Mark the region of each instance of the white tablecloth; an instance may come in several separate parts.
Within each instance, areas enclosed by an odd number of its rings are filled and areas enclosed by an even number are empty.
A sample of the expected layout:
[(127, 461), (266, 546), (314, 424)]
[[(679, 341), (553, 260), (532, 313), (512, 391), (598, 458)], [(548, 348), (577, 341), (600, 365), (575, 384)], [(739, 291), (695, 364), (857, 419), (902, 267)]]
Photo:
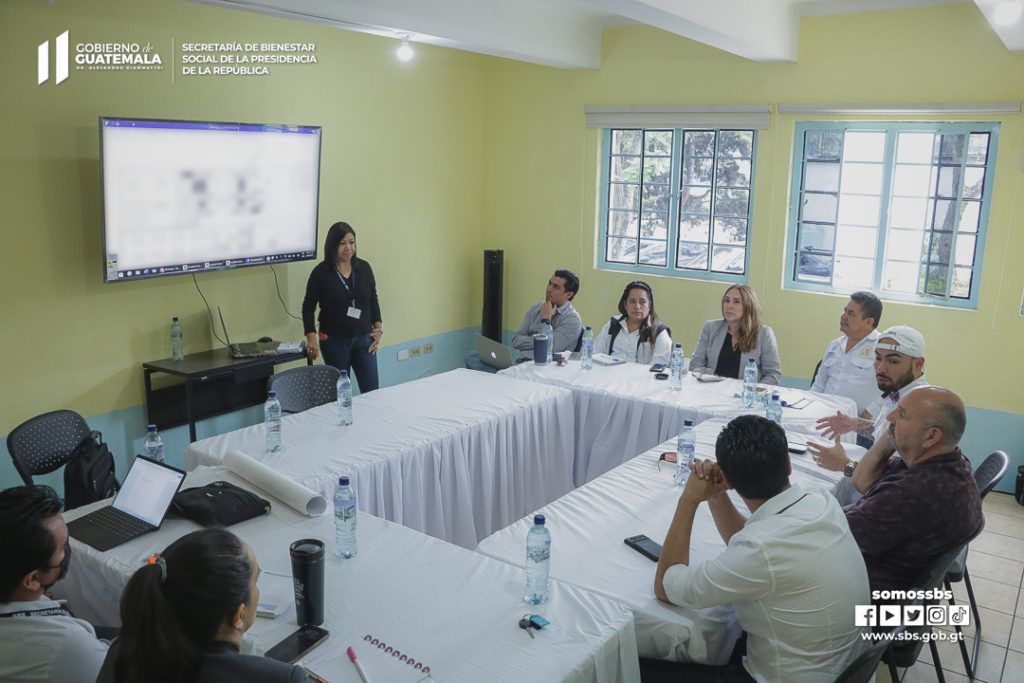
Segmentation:
[[(325, 626), (332, 635), (303, 662), (334, 683), (360, 681), (344, 650), (352, 644), (372, 681), (417, 681), (424, 674), (363, 640), (369, 634), (430, 667), (431, 677), (440, 682), (499, 680), (596, 682), (639, 681), (633, 619), (625, 606), (565, 583), (553, 582), (550, 603), (528, 610), (522, 600), (524, 571), (367, 514), (358, 516), (358, 557), (345, 562), (333, 554), (333, 517), (306, 518), (275, 501), (272, 514), (237, 524), (230, 529), (253, 547), (266, 580), (289, 582), (269, 573), (290, 575), (289, 544), (301, 538), (320, 538), (327, 545)], [(67, 597), (76, 615), (98, 623), (115, 625), (120, 591), (145, 558), (197, 526), (187, 520), (171, 518), (158, 530), (103, 554), (72, 539), (74, 552), (69, 576), (53, 589), (61, 597)], [(245, 650), (261, 653), (296, 629), (294, 605), (276, 620), (258, 619), (246, 636)], [(185, 478), (188, 487), (222, 478), (246, 485), (222, 468), (203, 468)], [(516, 625), (526, 611), (541, 614), (552, 623), (532, 639)], [(68, 512), (69, 520), (101, 505), (97, 504)]]
[[(660, 452), (675, 450), (674, 438), (644, 453), (537, 511), (544, 514), (552, 536), (551, 576), (627, 604), (634, 612), (639, 654), (644, 657), (718, 664), (727, 661), (740, 630), (732, 606), (719, 606), (700, 610), (667, 604), (656, 599), (653, 592), (656, 564), (625, 545), (622, 539), (644, 533), (658, 543), (663, 543), (672, 519), (681, 490), (673, 485), (674, 464), (663, 462), (657, 467)], [(482, 541), (476, 551), (510, 563), (518, 563), (533, 514)], [(719, 554), (725, 547), (706, 505), (701, 505), (696, 516), (691, 541), (691, 561), (698, 564)], [(843, 475), (818, 468), (806, 454), (791, 456), (793, 465), (792, 481), (807, 489), (829, 487)], [(698, 458), (714, 458), (714, 442), (727, 420), (719, 417), (696, 426)], [(729, 492), (740, 511), (748, 510), (735, 492)], [(863, 450), (853, 446), (847, 448), (861, 454)]]
[[(632, 363), (610, 366), (595, 365), (591, 371), (583, 371), (578, 361), (570, 361), (566, 365), (523, 363), (501, 371), (499, 375), (564, 387), (573, 390), (576, 422), (576, 436), (574, 458), (574, 481), (577, 487), (680, 432), (684, 419), (692, 419), (697, 424), (711, 418), (731, 418), (750, 411), (740, 408), (741, 381), (732, 379), (711, 383), (698, 382), (693, 374), (685, 374), (682, 391), (671, 391), (668, 380), (657, 380), (647, 365)], [(813, 433), (816, 419), (840, 412), (855, 414), (856, 406), (852, 399), (777, 386), (783, 400), (793, 402), (802, 397), (811, 398), (811, 403), (802, 409), (784, 408), (783, 423), (787, 430)]]
[(257, 425), (193, 442), (184, 453), (187, 471), (201, 465), (220, 465), (229, 450), (239, 450), (331, 499), (340, 474), (351, 476), (356, 489), (359, 509), (471, 549), (484, 537), (573, 488), (573, 399), (570, 391), (548, 385), (461, 369), (357, 396), (353, 399), (354, 425), (339, 427), (335, 405), (329, 404), (282, 418), (282, 451), (266, 454), (264, 425)]

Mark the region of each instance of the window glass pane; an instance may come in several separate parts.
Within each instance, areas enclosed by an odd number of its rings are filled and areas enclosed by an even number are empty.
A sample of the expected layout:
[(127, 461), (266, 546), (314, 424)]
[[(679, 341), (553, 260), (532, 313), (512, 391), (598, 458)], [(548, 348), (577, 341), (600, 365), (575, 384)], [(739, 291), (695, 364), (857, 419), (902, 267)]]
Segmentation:
[(644, 162), (644, 182), (669, 184), (671, 178), (671, 158), (665, 157), (645, 157)]
[(711, 192), (710, 188), (706, 189), (698, 188), (682, 188), (679, 200), (681, 212), (699, 214), (710, 214), (711, 206)]
[(836, 163), (816, 163), (810, 162), (805, 165), (804, 186), (804, 190), (827, 192), (837, 192), (839, 188), (840, 165)]
[(616, 156), (611, 158), (611, 164), (610, 181), (640, 182), (640, 156)]
[(890, 212), (889, 223), (890, 227), (920, 229), (925, 227), (925, 219), (931, 202), (925, 199), (894, 197), (890, 202)]
[(725, 189), (716, 191), (715, 200), (715, 216), (748, 217), (748, 206), (749, 190), (739, 189)]
[(683, 162), (683, 170), (681, 181), (683, 185), (701, 185), (710, 186), (712, 182), (712, 175), (714, 160), (710, 159), (695, 157), (686, 157)]
[(898, 230), (894, 229), (889, 231), (888, 236), (887, 250), (888, 258), (915, 260), (919, 259), (922, 255), (924, 232), (920, 231)]
[(841, 195), (839, 205), (838, 222), (846, 224), (869, 226), (877, 226), (881, 200), (877, 197), (854, 195)]
[(932, 225), (933, 229), (951, 231), (955, 228), (956, 218), (956, 201), (945, 200), (939, 199), (934, 202), (934, 207), (935, 213)]
[(882, 162), (884, 153), (886, 134), (882, 132), (864, 132), (848, 131), (845, 136), (843, 155), (844, 162), (857, 161)]
[(918, 263), (896, 262), (889, 261), (886, 265), (883, 281), (883, 289), (907, 293), (912, 293), (916, 292), (918, 283), (920, 267)]
[(641, 214), (640, 219), (640, 236), (644, 238), (667, 239), (668, 234), (667, 229), (667, 213), (660, 213), (646, 212)]
[(716, 181), (717, 186), (749, 187), (749, 182), (751, 166), (751, 160), (735, 159), (720, 159), (718, 163), (718, 169)]
[(804, 247), (799, 251), (797, 262), (797, 279), (810, 282), (822, 282), (827, 283), (831, 281), (833, 266), (833, 255), (831, 251), (809, 247)]
[(933, 161), (933, 149), (935, 137), (933, 133), (916, 133), (900, 132), (898, 136), (897, 149), (897, 162), (902, 164), (906, 163), (929, 164)]
[(963, 163), (965, 150), (966, 138), (966, 134), (942, 134), (939, 153), (939, 161), (943, 164), (952, 164), (958, 166)]
[(976, 237), (972, 235), (961, 234), (957, 236), (956, 244), (955, 261), (956, 265), (972, 266), (974, 265)]
[(972, 133), (969, 138), (967, 162), (969, 164), (985, 165), (987, 162), (987, 156), (989, 137), (989, 133)]
[(639, 263), (650, 265), (658, 265), (662, 266), (666, 265), (666, 242), (663, 240), (650, 240), (640, 239)]
[(984, 167), (967, 167), (964, 172), (964, 179), (963, 198), (980, 199), (982, 196), (985, 171)]
[(805, 135), (805, 159), (810, 160), (840, 160), (843, 143), (843, 130), (818, 130), (816, 131), (807, 131)]
[(877, 194), (881, 193), (883, 168), (882, 164), (848, 163), (844, 162), (842, 168), (842, 193)]
[(927, 197), (931, 190), (929, 181), (933, 167), (927, 166), (897, 165), (894, 172), (892, 190), (894, 195), (899, 195), (919, 197)]
[(642, 202), (641, 209), (644, 211), (667, 211), (669, 200), (669, 186), (663, 185), (650, 185), (644, 184), (642, 194)]
[(632, 184), (622, 184), (612, 183), (610, 185), (609, 208), (632, 210), (634, 211), (638, 209), (639, 192), (639, 186)]
[(969, 268), (954, 268), (953, 275), (953, 281), (951, 286), (950, 295), (959, 298), (969, 298), (972, 278), (972, 270)]
[(609, 237), (607, 241), (607, 247), (606, 260), (621, 263), (635, 264), (637, 252), (637, 241), (632, 239)]
[(874, 259), (875, 253), (877, 229), (871, 228), (851, 227), (840, 225), (837, 232), (836, 254), (844, 256), (855, 256)]
[(944, 166), (939, 168), (938, 177), (937, 196), (941, 197), (954, 198), (958, 196), (960, 189), (960, 185), (961, 171), (960, 167), (954, 167)]
[(833, 251), (835, 242), (835, 227), (831, 225), (818, 225), (805, 223), (801, 225), (800, 238), (800, 250), (809, 249), (822, 250), (830, 254)]
[(847, 287), (853, 288), (870, 287), (874, 278), (874, 260), (836, 256), (833, 278), (833, 286), (840, 289)]
[(959, 227), (959, 232), (977, 233), (978, 223), (980, 216), (980, 211), (981, 203), (976, 201), (964, 201), (961, 205), (961, 215)]
[(678, 249), (677, 267), (694, 269), (707, 270), (708, 266), (708, 246), (705, 242), (700, 244), (680, 242)]
[(746, 243), (747, 223), (746, 219), (734, 218), (720, 218), (716, 217), (715, 221), (714, 242), (718, 244), (733, 244), (742, 245)]
[(666, 131), (644, 131), (644, 150), (646, 155), (659, 155), (670, 156), (672, 151), (672, 137), (673, 133), (670, 129)]
[(714, 155), (714, 149), (715, 135), (714, 131), (687, 131), (684, 135), (684, 147), (683, 152), (685, 156), (705, 156), (710, 157)]
[(938, 264), (949, 264), (953, 239), (952, 233), (944, 233), (932, 232), (928, 241), (930, 245), (928, 259), (931, 263)]
[(685, 215), (680, 215), (679, 239), (686, 241), (696, 241), (704, 243), (708, 242), (709, 232), (709, 217), (705, 216)]
[(811, 221), (825, 223), (833, 223), (836, 219), (837, 198), (835, 195), (827, 194), (806, 193), (803, 198), (803, 203), (802, 219), (806, 221)]
[(934, 295), (945, 296), (948, 277), (948, 267), (944, 265), (928, 265), (925, 270), (926, 275), (923, 290), (924, 293)]
[(712, 270), (716, 272), (722, 272), (740, 274), (744, 272), (745, 264), (745, 249), (737, 247), (731, 247), (713, 246), (712, 251)]
[(637, 130), (612, 130), (611, 154), (630, 154), (639, 155), (641, 152), (641, 131)]
[(719, 147), (718, 152), (720, 157), (741, 157), (748, 158), (752, 157), (752, 149), (753, 131), (721, 131), (719, 135)]
[(636, 237), (638, 226), (637, 214), (633, 212), (618, 211), (610, 210), (608, 217), (608, 235), (621, 236)]

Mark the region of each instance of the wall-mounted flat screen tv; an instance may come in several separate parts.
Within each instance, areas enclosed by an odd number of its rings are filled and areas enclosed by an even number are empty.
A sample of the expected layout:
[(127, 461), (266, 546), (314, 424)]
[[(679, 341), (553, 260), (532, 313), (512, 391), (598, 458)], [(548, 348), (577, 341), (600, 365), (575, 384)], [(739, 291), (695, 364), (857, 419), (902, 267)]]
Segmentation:
[(294, 261), (316, 259), (321, 137), (320, 126), (301, 126), (100, 117), (104, 271), (104, 281), (108, 283)]

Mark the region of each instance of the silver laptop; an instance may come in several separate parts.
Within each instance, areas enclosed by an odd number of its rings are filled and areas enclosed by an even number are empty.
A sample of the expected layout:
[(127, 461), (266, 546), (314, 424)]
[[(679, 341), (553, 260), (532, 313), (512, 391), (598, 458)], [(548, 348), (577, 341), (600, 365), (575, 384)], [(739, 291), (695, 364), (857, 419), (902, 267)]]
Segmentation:
[(507, 368), (515, 364), (512, 358), (512, 353), (510, 348), (500, 343), (478, 334), (476, 334), (476, 349), (480, 359), (484, 363), (499, 370)]
[(279, 342), (247, 342), (236, 344), (232, 344), (229, 337), (220, 307), (218, 305), (218, 312), (230, 354), (234, 358), (238, 359), (259, 357), (266, 356), (277, 356), (278, 350)]
[(111, 549), (139, 536), (159, 528), (174, 497), (184, 481), (185, 472), (173, 467), (142, 456), (136, 456), (123, 484), (111, 504), (67, 523), (68, 532), (70, 536), (101, 551)]

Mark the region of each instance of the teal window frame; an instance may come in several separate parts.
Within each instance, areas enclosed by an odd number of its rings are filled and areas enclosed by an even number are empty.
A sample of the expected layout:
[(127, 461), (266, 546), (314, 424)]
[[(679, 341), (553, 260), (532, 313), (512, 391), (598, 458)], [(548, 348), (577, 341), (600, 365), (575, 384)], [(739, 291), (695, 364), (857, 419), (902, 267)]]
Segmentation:
[[(875, 236), (874, 271), (872, 281), (859, 287), (873, 290), (884, 300), (898, 301), (963, 309), (977, 309), (983, 271), (983, 261), (1000, 128), (999, 122), (895, 122), (855, 121), (833, 122), (818, 121), (796, 123), (786, 244), (784, 288), (847, 295), (853, 289), (848, 285), (834, 285), (839, 220), (837, 207), (834, 224), (831, 256), (833, 263), (829, 283), (799, 280), (797, 270), (801, 248), (800, 232), (804, 202), (804, 176), (807, 165), (807, 133), (819, 131), (842, 131), (844, 135), (851, 132), (885, 132), (885, 143), (877, 229)], [(894, 179), (897, 164), (897, 140), (900, 132), (925, 132), (954, 135), (975, 133), (990, 135), (985, 164), (970, 164), (966, 146), (960, 163), (954, 214), (957, 218), (951, 232), (936, 233), (927, 223), (934, 220), (934, 206), (943, 200), (936, 189), (936, 179), (942, 168), (958, 168), (933, 161), (929, 189), (925, 202), (930, 208), (926, 209), (921, 248), (924, 252), (924, 239), (933, 240), (943, 234), (949, 235), (950, 242), (944, 295), (920, 293), (920, 286), (913, 293), (885, 288), (886, 268), (889, 263), (918, 263), (918, 283), (922, 281), (921, 269), (937, 265), (924, 253), (913, 259), (901, 259), (890, 253), (890, 232), (903, 230), (889, 226), (894, 196)], [(972, 262), (969, 295), (962, 297), (952, 296), (953, 270), (968, 268), (956, 262), (957, 239), (960, 234), (960, 216), (965, 201), (978, 202), (975, 198), (964, 198), (964, 183), (967, 168), (985, 169)], [(838, 206), (841, 189), (835, 191)], [(841, 154), (838, 161), (841, 168), (844, 160)], [(964, 232), (966, 238), (973, 233)]]
[[(603, 129), (603, 140), (599, 230), (598, 239), (598, 267), (604, 269), (632, 273), (707, 280), (731, 283), (744, 283), (748, 281), (752, 230), (753, 203), (758, 129), (735, 127), (715, 128), (701, 127), (685, 128), (651, 127), (647, 128), (623, 126)], [(646, 131), (671, 131), (673, 135), (667, 216), (666, 261), (665, 266), (639, 263), (631, 264), (607, 260), (607, 247), (609, 239), (608, 228), (612, 157), (612, 131), (638, 131), (642, 134)], [(714, 175), (710, 187), (712, 200), (707, 239), (708, 251), (707, 267), (703, 270), (676, 266), (679, 253), (680, 186), (683, 169), (683, 142), (685, 132), (715, 132), (715, 153), (711, 160)], [(714, 242), (717, 201), (714, 193), (721, 187), (717, 184), (720, 132), (739, 131), (752, 133), (746, 221), (746, 237), (743, 245)], [(716, 244), (720, 246), (742, 246), (744, 253), (742, 274), (713, 271), (713, 248)], [(641, 141), (640, 184), (638, 190), (637, 211), (639, 215), (643, 199), (643, 160), (646, 151)], [(640, 237), (637, 233), (637, 259), (640, 254)]]

